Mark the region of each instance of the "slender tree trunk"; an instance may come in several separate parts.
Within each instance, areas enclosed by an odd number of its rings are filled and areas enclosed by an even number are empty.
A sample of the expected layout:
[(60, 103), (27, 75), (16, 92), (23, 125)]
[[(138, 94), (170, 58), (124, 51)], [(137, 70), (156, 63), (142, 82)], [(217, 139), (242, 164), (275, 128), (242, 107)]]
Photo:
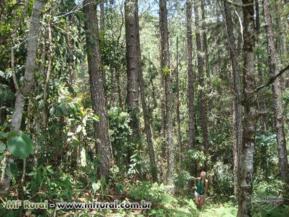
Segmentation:
[(109, 170), (113, 164), (112, 148), (109, 137), (109, 132), (105, 100), (104, 93), (103, 80), (100, 53), (99, 47), (98, 30), (97, 20), (96, 13), (96, 4), (94, 0), (85, 0), (83, 9), (84, 9), (85, 18), (86, 38), (87, 47), (88, 69), (90, 81), (90, 89), (92, 102), (92, 106), (95, 114), (99, 116), (99, 121), (95, 123), (95, 129), (97, 136), (97, 151), (99, 155), (100, 163), (100, 171), (99, 169), (100, 176), (107, 177)]
[(101, 0), (99, 4), (100, 6), (100, 30), (101, 34), (104, 34), (105, 28), (105, 7), (104, 7), (105, 5), (104, 0)]
[[(283, 110), (282, 99), (282, 90), (280, 82), (280, 78), (277, 78), (272, 86), (273, 97), (274, 109), (275, 123), (277, 139), (278, 149), (279, 162), (281, 177), (285, 182), (289, 182), (288, 165), (287, 155), (286, 142), (284, 128)], [(271, 77), (277, 75), (280, 69), (280, 63), (274, 42), (274, 37), (272, 23), (271, 13), (269, 7), (269, 0), (263, 0), (264, 11), (266, 27), (266, 33), (268, 44), (269, 69)]]
[(209, 143), (208, 122), (208, 108), (207, 104), (206, 87), (206, 83), (205, 77), (209, 77), (209, 56), (208, 52), (207, 39), (205, 21), (205, 1), (201, 1), (201, 17), (202, 21), (201, 23), (202, 35), (202, 51), (204, 55), (205, 71), (205, 73), (199, 75), (200, 79), (200, 84), (203, 88), (200, 92), (200, 102), (201, 102), (200, 106), (201, 112), (200, 110), (201, 126), (203, 135), (203, 139), (205, 151), (207, 154), (209, 147)]
[(11, 126), (13, 130), (17, 131), (20, 130), (21, 126), (22, 119), (25, 101), (25, 97), (29, 96), (32, 92), (34, 84), (34, 71), (36, 67), (36, 55), (38, 44), (38, 39), (40, 30), (41, 22), (40, 24), (41, 16), (41, 11), (44, 5), (44, 0), (38, 0), (34, 3), (33, 10), (29, 30), (27, 44), (27, 55), (25, 64), (25, 68), (24, 81), (23, 86), (19, 88), (16, 92), (15, 110), (12, 116)]
[[(276, 32), (274, 36), (276, 43), (276, 52), (279, 56), (279, 61), (281, 65), (287, 63), (288, 49), (288, 34), (286, 37), (286, 33), (288, 33), (288, 25), (289, 24), (288, 20), (288, 16), (280, 16), (282, 13), (283, 8), (287, 6), (280, 1), (275, 1), (273, 2), (275, 9), (275, 14), (278, 16), (275, 16), (275, 27), (276, 25), (275, 32)], [(281, 89), (283, 90), (285, 88), (286, 82), (286, 78), (285, 76), (281, 76), (279, 80), (280, 80)], [(274, 28), (273, 25), (272, 28)]]
[(151, 127), (150, 124), (151, 118), (150, 112), (147, 105), (145, 97), (145, 86), (142, 69), (141, 62), (141, 52), (140, 43), (139, 26), (138, 9), (136, 4), (136, 15), (135, 19), (136, 25), (136, 32), (137, 52), (137, 57), (138, 71), (139, 87), (140, 93), (143, 112), (144, 124), (144, 129), (145, 131), (148, 148), (150, 162), (150, 166), (152, 177), (154, 182), (158, 181), (157, 172), (157, 165), (155, 156), (155, 152), (153, 144)]
[(234, 101), (233, 105), (234, 109), (234, 136), (235, 140), (233, 146), (233, 158), (234, 166), (233, 164), (234, 172), (234, 192), (237, 197), (238, 190), (239, 170), (239, 157), (240, 149), (242, 142), (242, 118), (241, 96), (240, 67), (238, 63), (238, 58), (236, 42), (234, 35), (233, 27), (232, 14), (230, 6), (226, 0), (223, 0), (224, 6), (225, 18), (227, 34), (228, 42), (228, 48), (230, 56), (232, 71), (233, 76), (234, 96)]
[(253, 174), (255, 137), (256, 119), (256, 96), (254, 95), (255, 83), (255, 79), (256, 75), (254, 66), (255, 62), (254, 58), (255, 56), (254, 52), (255, 44), (255, 34), (254, 11), (254, 0), (242, 0), (243, 6), (243, 24), (244, 30), (243, 34), (244, 38), (243, 51), (243, 58), (244, 62), (243, 69), (243, 102), (244, 108), (243, 131), (242, 146), (240, 162), (240, 188), (238, 204), (238, 217), (252, 217), (252, 190)]
[[(255, 9), (256, 17), (255, 21), (256, 29), (256, 45), (258, 48), (262, 44), (259, 44), (260, 40), (260, 16), (261, 12), (260, 11), (260, 7), (259, 0), (255, 0)], [(256, 52), (256, 65), (258, 73), (258, 81), (262, 83), (264, 79), (263, 77), (264, 75), (262, 68), (262, 63), (263, 65), (262, 58), (263, 60), (262, 55), (260, 52)], [(258, 111), (262, 111), (266, 110), (266, 103), (262, 97), (258, 97), (257, 100), (257, 107)], [(259, 122), (261, 123), (262, 129), (265, 132), (267, 128), (266, 125), (268, 122), (267, 118), (264, 114), (264, 116), (260, 116)]]
[(254, 0), (255, 2), (255, 12), (256, 16), (255, 20), (256, 32), (259, 33), (260, 29), (260, 14), (259, 10), (260, 12), (259, 8), (260, 10), (259, 4), (259, 0)]
[(150, 116), (148, 108), (146, 103), (145, 94), (145, 89), (144, 80), (142, 72), (142, 70), (139, 70), (139, 76), (140, 92), (142, 105), (143, 111), (144, 125), (146, 137), (148, 148), (149, 155), (150, 161), (150, 167), (153, 180), (154, 181), (158, 181), (157, 172), (157, 166), (155, 154), (152, 137), (152, 133), (150, 123)]
[(52, 61), (52, 35), (51, 26), (49, 22), (48, 25), (48, 29), (47, 27), (48, 35), (48, 45), (47, 60), (48, 58), (47, 68), (45, 74), (45, 78), (43, 90), (43, 100), (44, 104), (43, 117), (42, 115), (43, 121), (43, 128), (46, 129), (48, 124), (48, 113), (49, 115), (48, 106), (49, 87), (49, 82), (51, 73)]
[[(25, 97), (28, 97), (32, 95), (35, 82), (34, 77), (34, 71), (36, 67), (36, 57), (38, 45), (38, 40), (40, 31), (41, 23), (41, 11), (44, 7), (45, 1), (41, 0), (36, 0), (33, 6), (32, 15), (28, 34), (27, 45), (27, 53), (25, 65), (24, 81), (22, 86), (18, 86), (16, 79), (14, 81), (17, 86), (16, 88), (16, 92), (15, 109), (12, 118), (11, 125), (11, 129), (18, 132), (21, 128), (22, 119), (25, 103)], [(25, 180), (26, 170), (26, 158), (23, 161), (23, 170), (22, 177), (20, 181), (20, 185), (18, 186), (19, 196), (20, 199), (23, 199), (24, 193), (23, 185)], [(5, 166), (2, 169), (2, 173), (0, 182), (3, 183), (5, 175), (6, 167), (9, 167), (9, 162), (6, 163), (7, 157), (6, 159), (6, 155), (3, 160)]]
[[(194, 101), (195, 97), (194, 88), (195, 80), (195, 76), (193, 72), (192, 57), (192, 51), (193, 47), (192, 42), (192, 0), (187, 0), (186, 4), (187, 30), (187, 63), (188, 83), (188, 87), (187, 91), (188, 99), (189, 122), (188, 124), (189, 126), (189, 135), (188, 148), (193, 149), (191, 148), (195, 148), (195, 114)], [(194, 173), (193, 164), (190, 168), (190, 172), (194, 177)]]
[(181, 131), (180, 108), (180, 102), (179, 85), (179, 40), (177, 36), (176, 43), (176, 112), (177, 130), (177, 135), (179, 150), (179, 163), (180, 167), (181, 167), (183, 159), (183, 147), (181, 135)]
[(171, 87), (171, 81), (169, 53), (169, 34), (168, 30), (167, 9), (167, 0), (160, 0), (159, 2), (160, 16), (159, 14), (160, 20), (160, 33), (161, 39), (160, 37), (161, 45), (161, 71), (164, 78), (165, 94), (165, 116), (166, 130), (165, 128), (167, 151), (167, 181), (166, 179), (167, 184), (173, 186), (174, 180), (174, 171), (175, 167), (174, 156), (175, 153), (173, 139), (173, 125), (172, 121), (173, 101), (173, 95)]
[(139, 87), (138, 81), (139, 67), (138, 59), (137, 36), (137, 27), (136, 22), (138, 14), (137, 4), (138, 0), (125, 0), (125, 25), (126, 33), (127, 67), (127, 104), (129, 113), (131, 118), (130, 125), (133, 131), (132, 139), (136, 142), (140, 135), (139, 128), (139, 122), (138, 117), (139, 111), (138, 107)]

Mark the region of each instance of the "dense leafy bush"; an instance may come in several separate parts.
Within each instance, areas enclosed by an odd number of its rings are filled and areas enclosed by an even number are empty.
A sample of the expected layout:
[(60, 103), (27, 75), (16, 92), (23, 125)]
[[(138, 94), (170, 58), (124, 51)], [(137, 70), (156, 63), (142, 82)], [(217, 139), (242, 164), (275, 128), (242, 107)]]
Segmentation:
[(127, 158), (128, 149), (129, 149), (131, 145), (129, 141), (129, 137), (131, 134), (131, 130), (129, 126), (129, 114), (123, 111), (118, 107), (112, 107), (108, 112), (109, 121), (110, 125), (110, 136), (114, 152), (114, 157), (115, 155), (118, 165), (120, 166)]
[(179, 191), (180, 193), (184, 193), (189, 182), (192, 178), (192, 177), (188, 171), (183, 170), (178, 173), (178, 174), (175, 178), (175, 186), (178, 192)]
[(225, 164), (222, 162), (216, 162), (213, 168), (213, 175), (212, 173), (213, 179), (214, 192), (220, 196), (228, 196), (233, 195), (233, 175), (230, 165)]
[(271, 178), (276, 175), (279, 171), (278, 166), (277, 147), (276, 134), (271, 132), (266, 132), (268, 133), (259, 133), (256, 135), (256, 139), (255, 166), (256, 176), (258, 180), (268, 179)]
[(264, 181), (257, 183), (255, 183), (254, 188), (254, 195), (253, 204), (254, 212), (254, 216), (259, 217), (263, 217), (267, 216), (274, 217), (287, 217), (289, 212), (289, 206), (282, 205), (283, 203), (283, 197), (282, 193), (284, 190), (285, 185), (282, 181), (275, 179), (276, 180)]
[(34, 170), (27, 175), (31, 178), (26, 188), (28, 196), (29, 195), (40, 200), (47, 199), (54, 199), (58, 200), (71, 201), (73, 192), (74, 181), (71, 175), (58, 171), (53, 170), (51, 166), (40, 166), (33, 169)]

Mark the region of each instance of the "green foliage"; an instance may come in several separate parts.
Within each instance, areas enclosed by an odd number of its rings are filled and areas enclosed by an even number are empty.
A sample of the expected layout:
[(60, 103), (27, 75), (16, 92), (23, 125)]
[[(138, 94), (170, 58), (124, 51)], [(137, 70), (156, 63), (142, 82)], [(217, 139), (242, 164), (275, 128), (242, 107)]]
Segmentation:
[[(105, 25), (104, 30), (99, 31), (102, 66), (108, 112), (111, 143), (116, 164), (111, 168), (108, 180), (100, 179), (97, 173), (99, 159), (95, 159), (96, 151), (95, 143), (96, 139), (94, 123), (100, 119), (92, 110), (87, 69), (83, 13), (80, 1), (47, 1), (42, 14), (40, 39), (36, 57), (35, 84), (31, 97), (25, 102), (22, 126), (28, 133), (4, 133), (8, 128), (14, 107), (15, 89), (12, 79), (11, 56), (11, 47), (14, 46), (15, 74), (19, 84), (23, 84), (24, 65), (26, 57), (27, 29), (34, 1), (26, 1), (6, 0), (0, 7), (0, 130), (0, 160), (7, 151), (17, 158), (25, 159), (36, 149), (34, 157), (37, 163), (27, 162), (27, 175), (24, 186), (24, 197), (33, 200), (71, 200), (78, 197), (79, 192), (85, 193), (92, 192), (95, 199), (98, 195), (124, 194), (128, 200), (147, 200), (153, 202), (153, 208), (138, 216), (180, 216), (236, 216), (236, 208), (232, 203), (212, 204), (207, 200), (206, 205), (200, 214), (196, 209), (193, 196), (187, 190), (188, 183), (192, 178), (187, 170), (192, 166), (202, 167), (206, 164), (209, 169), (210, 186), (209, 195), (216, 196), (219, 203), (223, 198), (227, 200), (233, 194), (232, 151), (233, 138), (232, 105), (234, 96), (232, 75), (225, 37), (224, 23), (213, 0), (205, 6), (207, 18), (205, 22), (209, 57), (207, 64), (209, 69), (208, 75), (204, 75), (204, 85), (200, 87), (200, 76), (194, 67), (195, 83), (196, 149), (185, 150), (183, 162), (176, 162), (177, 172), (175, 179), (176, 191), (183, 196), (187, 193), (188, 199), (170, 195), (165, 185), (154, 183), (136, 181), (136, 179), (145, 180), (149, 177), (149, 160), (145, 144), (140, 141), (133, 141), (129, 124), (129, 115), (124, 110), (125, 105), (116, 105), (125, 98), (126, 70), (125, 27), (122, 2), (114, 1), (105, 5)], [(149, 109), (152, 113), (151, 124), (156, 153), (158, 157), (165, 143), (162, 133), (162, 82), (160, 74), (167, 76), (172, 75), (172, 89), (176, 92), (176, 84), (172, 69), (176, 69), (176, 37), (179, 41), (179, 91), (182, 145), (187, 148), (188, 130), (187, 85), (186, 32), (184, 5), (184, 1), (169, 1), (170, 65), (159, 69), (159, 18), (152, 10), (156, 6), (153, 1), (139, 1), (140, 17), (140, 43), (145, 84), (145, 95)], [(272, 115), (273, 107), (271, 89), (267, 88), (258, 94), (258, 103), (269, 111), (269, 115), (264, 118), (266, 134), (258, 121), (257, 126), (256, 144), (254, 176), (255, 183), (254, 194), (254, 206), (256, 216), (288, 216), (288, 206), (273, 206), (266, 204), (255, 203), (263, 198), (282, 196), (284, 185), (276, 179), (279, 173), (275, 132)], [(210, 147), (207, 153), (201, 149), (203, 141), (202, 130), (200, 126), (200, 110), (199, 93), (201, 89), (208, 103), (208, 126)], [(265, 34), (261, 30), (255, 51), (256, 67), (261, 72), (268, 72), (266, 40)], [(6, 169), (13, 173), (11, 197), (22, 174), (21, 161), (17, 160)], [(280, 17), (281, 27), (289, 12), (288, 4), (276, 10), (272, 7), (273, 21)], [(92, 156), (86, 166), (78, 165), (82, 150)], [(289, 91), (285, 89), (283, 95), (285, 121), (288, 114)], [(288, 29), (283, 28), (280, 37), (282, 44), (288, 42)], [(287, 62), (288, 54), (282, 50), (278, 51), (283, 66)], [(119, 210), (117, 216), (135, 216), (133, 211)], [(51, 77), (46, 82), (49, 56), (51, 54)], [(48, 42), (47, 32), (48, 22), (51, 26), (52, 34), (52, 43)], [(48, 124), (42, 125), (42, 111), (47, 110)], [(259, 73), (260, 83), (269, 79), (269, 73)], [(160, 171), (166, 171), (165, 160), (157, 157), (157, 163), (163, 167)], [(83, 210), (73, 216), (92, 216), (89, 212)], [(47, 82), (48, 97), (45, 103), (43, 86)], [(234, 29), (234, 35), (238, 38), (240, 30)], [(239, 24), (236, 15), (232, 23)], [(285, 133), (288, 138), (288, 126), (285, 126)], [(71, 215), (63, 211), (59, 216)], [(141, 118), (140, 124), (142, 136), (143, 123)], [(274, 0), (277, 9), (280, 2)], [(117, 102), (118, 94), (123, 98)], [(0, 212), (0, 216), (6, 216), (6, 213)], [(194, 62), (198, 58), (194, 52)], [(107, 214), (100, 212), (99, 217)], [(175, 117), (175, 111), (169, 111)], [(238, 63), (242, 62), (239, 55)]]
[(289, 212), (289, 206), (284, 205), (280, 206), (272, 205), (266, 205), (268, 206), (263, 206), (262, 209), (255, 212), (253, 216), (256, 217), (269, 217), (267, 216), (274, 217), (287, 217)]
[(27, 158), (31, 153), (32, 155), (34, 145), (31, 139), (28, 135), (23, 132), (16, 132), (12, 131), (8, 133), (0, 132), (0, 153), (3, 153), (6, 149), (15, 157), (20, 158), (18, 159), (23, 159)]
[(257, 133), (256, 137), (256, 141), (255, 168), (260, 167), (259, 171), (257, 171), (258, 174), (257, 179), (269, 179), (276, 175), (278, 172), (279, 174), (278, 164), (277, 149), (277, 145), (276, 134), (271, 132), (266, 132), (268, 133)]
[[(14, 94), (7, 85), (1, 84), (0, 85), (0, 91), (1, 105), (5, 106), (3, 105), (7, 104), (5, 105), (10, 105), (10, 104), (14, 99)], [(10, 75), (9, 78), (7, 78), (7, 74), (3, 74), (5, 73), (0, 71), (0, 77), (5, 77), (5, 79), (10, 79)]]
[(289, 210), (289, 206), (282, 205), (278, 205), (280, 201), (281, 199), (282, 201), (282, 193), (284, 190), (285, 184), (281, 181), (277, 179), (275, 179), (268, 181), (264, 181), (257, 183), (254, 184), (253, 206), (254, 214), (255, 217), (264, 217), (268, 216), (277, 217), (284, 217), (288, 216)]
[(187, 187), (189, 182), (192, 178), (192, 177), (189, 172), (185, 170), (181, 170), (177, 175), (175, 178), (175, 187), (180, 190), (179, 191), (183, 192), (185, 189), (185, 187)]
[(221, 217), (236, 217), (237, 215), (237, 210), (236, 206), (229, 202), (230, 203), (218, 204), (210, 205), (207, 207), (205, 209), (202, 213), (201, 216), (210, 217), (208, 216)]
[(138, 201), (144, 200), (152, 203), (152, 209), (148, 211), (148, 216), (156, 216), (154, 217), (163, 216), (173, 217), (177, 216), (182, 217), (197, 216), (197, 210), (194, 201), (191, 199), (181, 199), (179, 200), (171, 195), (172, 194), (167, 193), (168, 189), (162, 184), (153, 183), (145, 182), (140, 182), (135, 185), (131, 185), (129, 188), (129, 195), (133, 200)]
[(4, 143), (0, 141), (0, 154), (2, 154), (6, 149), (6, 145)]
[(154, 204), (163, 203), (161, 202), (168, 201), (174, 201), (175, 203), (175, 199), (172, 196), (167, 193), (166, 194), (166, 189), (164, 185), (162, 184), (146, 182), (140, 182), (135, 185), (130, 186), (129, 191), (129, 193), (130, 197), (136, 200), (144, 200), (152, 202)]
[(100, 189), (101, 185), (100, 181), (97, 182), (95, 183), (96, 182), (92, 183), (92, 187), (93, 193), (95, 193)]
[(130, 159), (130, 162), (128, 170), (128, 175), (130, 175), (132, 177), (136, 176), (141, 177), (147, 172), (149, 172), (149, 162), (146, 162), (141, 154), (141, 153), (136, 150), (132, 155)]
[(168, 66), (165, 66), (162, 68), (162, 72), (164, 76), (166, 76), (170, 75), (171, 71), (171, 70)]
[(198, 162), (198, 163), (200, 167), (204, 166), (206, 161), (208, 160), (209, 156), (207, 155), (202, 151), (195, 149), (189, 149), (185, 154), (186, 159), (184, 160), (186, 160), (186, 164), (189, 166), (190, 165), (194, 162)]
[(21, 132), (22, 133), (19, 133), (15, 136), (11, 138), (7, 141), (7, 148), (11, 154), (18, 158), (23, 159), (27, 158), (33, 151), (33, 143), (29, 136)]
[(70, 174), (65, 173), (61, 171), (56, 171), (50, 166), (40, 166), (33, 169), (28, 175), (31, 180), (27, 185), (27, 189), (28, 193), (32, 196), (32, 195), (37, 196), (38, 200), (51, 199), (55, 199), (59, 201), (70, 201), (72, 198), (73, 190), (75, 186), (74, 180)]
[(231, 169), (231, 166), (222, 162), (218, 161), (218, 163), (217, 161), (213, 167), (213, 171), (212, 169), (213, 174), (211, 174), (213, 178), (213, 184), (215, 193), (219, 195), (220, 196), (228, 196), (233, 195), (233, 173)]
[(279, 197), (281, 194), (285, 186), (285, 183), (277, 179), (275, 179), (268, 181), (264, 181), (254, 184), (254, 197), (257, 199), (269, 197)]
[(119, 166), (123, 166), (121, 164), (126, 160), (128, 156), (127, 153), (130, 148), (131, 151), (132, 146), (130, 142), (129, 141), (129, 136), (131, 135), (132, 131), (129, 126), (129, 115), (128, 113), (123, 111), (118, 107), (112, 107), (108, 112), (109, 121), (110, 125), (110, 136), (113, 148), (114, 154), (116, 158), (119, 165)]

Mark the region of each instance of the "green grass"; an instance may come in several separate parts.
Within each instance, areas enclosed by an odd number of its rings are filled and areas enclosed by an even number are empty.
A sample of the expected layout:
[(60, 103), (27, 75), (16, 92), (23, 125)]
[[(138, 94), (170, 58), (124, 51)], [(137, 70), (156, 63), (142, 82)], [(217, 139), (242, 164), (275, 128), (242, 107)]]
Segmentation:
[(224, 203), (222, 204), (210, 204), (206, 205), (201, 211), (200, 210), (199, 217), (213, 217), (211, 216), (218, 217), (236, 217), (237, 215), (237, 207), (230, 203)]

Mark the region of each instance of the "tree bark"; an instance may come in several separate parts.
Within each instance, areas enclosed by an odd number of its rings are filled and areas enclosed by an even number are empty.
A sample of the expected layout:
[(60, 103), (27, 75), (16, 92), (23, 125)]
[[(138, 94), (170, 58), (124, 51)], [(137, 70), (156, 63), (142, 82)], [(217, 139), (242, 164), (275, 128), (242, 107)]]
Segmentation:
[[(200, 84), (202, 88), (200, 92), (200, 116), (201, 120), (200, 122), (202, 130), (204, 147), (206, 153), (208, 154), (209, 144), (208, 120), (208, 108), (207, 104), (206, 87), (206, 83), (207, 83), (205, 79), (206, 75), (208, 78), (209, 74), (209, 56), (208, 52), (207, 39), (205, 21), (205, 1), (201, 1), (201, 20), (202, 18), (201, 27), (202, 31), (201, 36), (202, 34), (202, 52), (204, 56), (204, 60), (205, 70), (206, 71), (201, 74), (199, 74), (200, 80)], [(205, 166), (207, 167), (206, 163)]]
[[(188, 83), (188, 87), (187, 92), (188, 98), (189, 124), (188, 122), (189, 128), (189, 133), (188, 131), (189, 136), (188, 147), (189, 149), (195, 148), (195, 110), (194, 106), (195, 94), (194, 88), (195, 80), (195, 76), (193, 72), (192, 57), (192, 51), (193, 47), (192, 42), (192, 2), (191, 0), (187, 0), (186, 4), (187, 30), (187, 63)], [(188, 169), (190, 169), (190, 173), (194, 176), (194, 172), (193, 165)]]
[[(11, 125), (11, 129), (15, 131), (20, 131), (21, 127), (25, 103), (25, 97), (28, 97), (32, 95), (35, 82), (34, 77), (34, 71), (36, 67), (36, 57), (38, 45), (38, 40), (40, 31), (41, 23), (41, 12), (46, 2), (42, 0), (36, 0), (33, 6), (31, 19), (28, 33), (27, 44), (27, 53), (25, 65), (24, 81), (22, 86), (17, 87), (16, 93), (15, 108), (14, 112), (12, 116)], [(24, 190), (23, 187), (25, 178), (26, 170), (26, 158), (23, 161), (23, 172), (22, 177), (20, 181), (20, 185), (18, 187), (19, 194), (19, 198), (22, 199), (24, 194)], [(2, 174), (0, 182), (3, 183), (3, 179), (6, 171), (6, 166), (9, 167), (9, 162), (6, 163), (7, 159), (6, 154), (3, 160), (5, 166), (2, 169)], [(15, 78), (14, 82), (17, 83)]]
[(197, 64), (199, 83), (200, 88), (199, 93), (200, 115), (200, 122), (203, 140), (203, 143), (205, 152), (207, 152), (208, 148), (208, 138), (207, 119), (207, 111), (206, 100), (204, 94), (204, 75), (205, 59), (204, 52), (205, 54), (204, 45), (203, 35), (201, 32), (200, 18), (202, 18), (201, 2), (197, 0), (195, 0), (194, 8), (195, 16), (196, 36), (197, 58)]
[[(42, 118), (43, 122), (42, 125), (44, 129), (46, 129), (48, 125), (48, 116), (49, 112), (48, 107), (49, 87), (49, 82), (51, 73), (52, 63), (52, 36), (51, 25), (52, 24), (48, 23), (47, 34), (48, 32), (48, 47), (47, 58), (48, 60), (46, 72), (43, 74), (45, 74), (45, 78), (43, 90), (43, 100), (44, 106)], [(45, 47), (46, 43), (44, 46)], [(45, 66), (45, 63), (44, 64)]]
[(101, 0), (99, 4), (100, 6), (100, 30), (101, 34), (104, 34), (105, 28), (105, 4), (104, 0), (102, 0), (102, 2)]
[(38, 45), (38, 41), (41, 24), (40, 22), (41, 18), (41, 11), (44, 5), (44, 0), (37, 0), (34, 4), (32, 14), (28, 35), (27, 44), (27, 55), (25, 65), (25, 70), (23, 86), (19, 88), (16, 92), (15, 110), (12, 116), (11, 126), (12, 130), (16, 131), (20, 130), (22, 121), (23, 113), (25, 102), (25, 97), (31, 95), (34, 84), (34, 71), (36, 67), (36, 54)]
[(173, 186), (174, 180), (174, 171), (175, 167), (174, 156), (175, 153), (173, 139), (173, 125), (172, 121), (173, 101), (173, 95), (171, 87), (170, 61), (169, 58), (169, 34), (168, 30), (167, 9), (167, 0), (160, 0), (159, 2), (160, 16), (159, 14), (160, 29), (161, 55), (161, 72), (164, 79), (165, 93), (165, 131), (167, 152), (167, 169), (166, 180), (167, 184)]
[(97, 137), (97, 151), (99, 156), (100, 162), (100, 167), (99, 172), (100, 176), (107, 177), (109, 173), (109, 169), (112, 167), (113, 163), (112, 147), (110, 142), (107, 116), (105, 99), (104, 94), (103, 80), (100, 53), (99, 47), (98, 30), (97, 20), (96, 13), (96, 4), (94, 0), (85, 0), (83, 9), (85, 16), (85, 26), (87, 50), (88, 65), (88, 69), (90, 82), (90, 89), (92, 102), (92, 106), (95, 114), (99, 116), (99, 121), (95, 123), (95, 129)]
[(151, 118), (150, 112), (147, 105), (145, 95), (145, 85), (142, 68), (141, 59), (140, 37), (139, 32), (139, 28), (138, 7), (138, 1), (136, 1), (136, 15), (135, 19), (136, 25), (136, 33), (137, 53), (137, 62), (138, 68), (137, 70), (139, 74), (138, 75), (139, 88), (140, 92), (142, 106), (143, 112), (144, 124), (144, 128), (146, 136), (147, 143), (150, 162), (151, 176), (152, 174), (153, 181), (157, 182), (158, 181), (157, 162), (156, 164), (155, 152), (153, 144), (151, 127), (150, 124)]
[(252, 191), (254, 156), (255, 137), (256, 119), (256, 96), (254, 95), (255, 83), (255, 79), (256, 75), (254, 71), (255, 70), (254, 66), (255, 62), (254, 58), (255, 56), (254, 52), (255, 44), (255, 34), (254, 11), (254, 0), (242, 0), (243, 6), (243, 24), (244, 30), (243, 35), (244, 39), (243, 48), (243, 93), (244, 117), (243, 122), (243, 131), (242, 146), (240, 162), (240, 188), (238, 204), (238, 217), (252, 217)]
[(139, 122), (138, 117), (139, 111), (138, 107), (139, 87), (138, 81), (139, 67), (138, 59), (137, 36), (137, 24), (136, 22), (138, 14), (137, 4), (137, 0), (125, 0), (125, 18), (126, 40), (126, 46), (127, 54), (126, 52), (127, 64), (127, 104), (129, 113), (131, 118), (130, 125), (133, 131), (132, 139), (136, 142), (140, 135), (139, 128)]
[(254, 0), (255, 2), (255, 10), (256, 16), (255, 20), (256, 32), (259, 33), (260, 29), (260, 15), (259, 8), (260, 10), (259, 4), (259, 0)]
[(157, 172), (157, 165), (155, 156), (155, 152), (153, 144), (151, 127), (150, 124), (150, 116), (146, 101), (145, 96), (145, 87), (143, 75), (142, 70), (139, 70), (139, 77), (140, 91), (142, 106), (143, 111), (144, 125), (146, 137), (148, 148), (149, 155), (150, 161), (150, 167), (153, 180), (154, 181), (158, 181)]
[[(280, 82), (280, 77), (278, 77), (272, 85), (273, 98), (274, 108), (275, 123), (277, 139), (278, 149), (279, 164), (281, 176), (282, 180), (288, 183), (288, 165), (287, 154), (285, 134), (284, 127), (283, 110), (282, 99), (282, 90)], [(266, 33), (268, 45), (268, 56), (270, 76), (272, 77), (277, 75), (280, 69), (280, 63), (274, 42), (274, 38), (271, 13), (269, 7), (269, 0), (263, 0), (264, 11), (266, 27)]]
[(234, 187), (234, 192), (236, 196), (238, 192), (239, 168), (239, 157), (240, 149), (242, 142), (242, 113), (241, 96), (240, 67), (238, 63), (238, 54), (236, 53), (237, 49), (236, 42), (234, 35), (233, 26), (232, 14), (230, 6), (226, 0), (223, 0), (226, 27), (228, 42), (228, 48), (230, 56), (232, 71), (233, 76), (234, 98), (234, 104), (233, 102), (234, 112), (233, 118), (234, 120), (234, 138), (235, 140), (233, 146), (233, 155)]
[(183, 147), (181, 134), (181, 130), (180, 109), (180, 105), (179, 82), (179, 39), (177, 36), (176, 43), (176, 112), (177, 130), (177, 135), (179, 150), (179, 164), (180, 168), (182, 167), (183, 155)]

